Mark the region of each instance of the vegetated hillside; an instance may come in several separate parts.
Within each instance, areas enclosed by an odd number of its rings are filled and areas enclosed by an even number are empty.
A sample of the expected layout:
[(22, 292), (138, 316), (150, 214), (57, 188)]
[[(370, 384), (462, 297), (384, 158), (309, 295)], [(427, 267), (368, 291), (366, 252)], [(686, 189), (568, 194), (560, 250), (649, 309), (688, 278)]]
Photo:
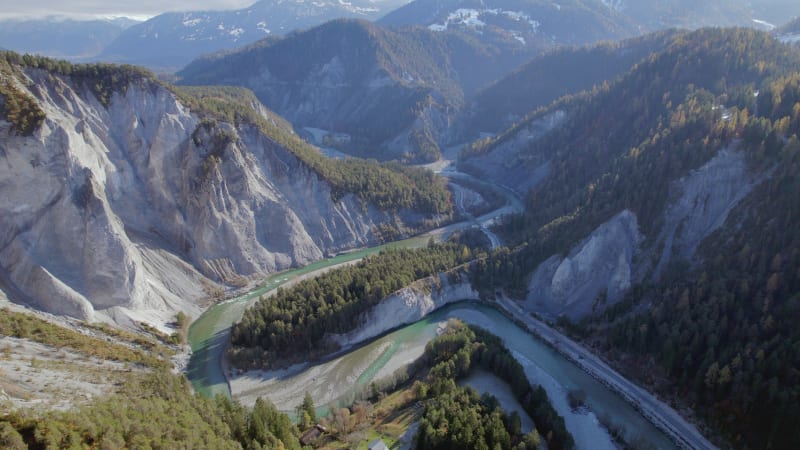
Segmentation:
[(489, 81), (498, 78), (526, 60), (533, 53), (517, 42), (506, 46), (487, 45), (472, 37), (456, 33), (438, 33), (419, 28), (403, 29), (387, 29), (363, 21), (339, 20), (277, 40), (266, 40), (234, 52), (208, 56), (195, 61), (179, 73), (182, 84), (219, 84), (244, 86), (253, 90), (262, 102), (298, 126), (311, 126), (347, 135), (343, 143), (349, 151), (382, 159), (434, 160), (438, 156), (437, 135), (446, 126), (450, 115), (463, 105), (465, 96)]
[(665, 28), (678, 27), (692, 29), (711, 26), (759, 26), (753, 19), (758, 19), (766, 21), (774, 21), (784, 13), (776, 10), (797, 9), (795, 5), (789, 0), (770, 0), (753, 2), (745, 0), (707, 0), (701, 1), (677, 0), (599, 0), (618, 12), (629, 17), (644, 29), (651, 31)]
[(545, 106), (564, 95), (576, 93), (611, 80), (624, 73), (651, 53), (664, 49), (674, 38), (677, 32), (668, 31), (629, 39), (615, 43), (604, 42), (595, 46), (561, 48), (535, 58), (509, 75), (478, 92), (455, 124), (453, 134), (460, 140), (477, 137), (478, 132), (498, 132), (505, 129), (534, 109)]
[(367, 258), (354, 265), (332, 270), (314, 279), (302, 281), (290, 289), (280, 290), (274, 297), (263, 298), (245, 313), (242, 320), (232, 328), (230, 354), (233, 364), (243, 368), (275, 367), (326, 355), (339, 349), (329, 336), (334, 333), (347, 333), (358, 328), (365, 313), (373, 309), (390, 294), (420, 279), (446, 271), (466, 262), (473, 256), (466, 246), (450, 243), (446, 243), (415, 250), (390, 250)]
[(198, 301), (220, 294), (225, 284), (244, 285), (251, 278), (313, 261), (329, 254), (427, 227), (450, 214), (450, 198), (442, 180), (423, 170), (379, 165), (358, 159), (331, 161), (293, 135), (285, 122), (259, 104), (251, 93), (236, 88), (177, 89), (161, 84), (141, 68), (75, 64), (3, 52), (0, 119), (0, 286), (16, 301), (26, 302), (49, 312), (82, 318), (112, 320), (123, 325), (142, 320), (161, 326), (182, 309), (190, 316), (199, 314)]
[(135, 21), (123, 18), (108, 20), (77, 20), (61, 18), (26, 20), (12, 19), (0, 20), (0, 43), (4, 48), (21, 53), (39, 54), (45, 56), (72, 59), (85, 59), (98, 54), (128, 27), (135, 25)]
[(269, 36), (280, 36), (296, 30), (312, 27), (337, 18), (353, 18), (374, 19), (403, 4), (405, 0), (357, 1), (323, 1), (305, 2), (301, 0), (280, 1), (272, 0), (261, 0), (248, 7), (240, 10), (171, 12), (158, 15), (124, 32), (107, 47), (100, 56), (100, 60), (142, 65), (163, 70), (176, 70), (203, 54), (244, 46)]
[(571, 45), (583, 45), (605, 40), (614, 40), (639, 34), (636, 26), (623, 15), (597, 1), (582, 1), (572, 0), (556, 2), (541, 0), (416, 0), (382, 17), (377, 23), (388, 25), (422, 25), (436, 31), (458, 30), (479, 36), (483, 39), (495, 39), (512, 38), (530, 46)]
[(106, 327), (69, 322), (63, 326), (28, 314), (2, 309), (0, 313), (0, 341), (3, 347), (3, 369), (7, 371), (1, 379), (0, 446), (4, 449), (53, 448), (206, 448), (223, 449), (300, 448), (297, 432), (288, 418), (267, 401), (259, 399), (251, 410), (223, 397), (208, 399), (193, 394), (185, 377), (170, 373), (164, 350), (171, 351), (151, 338)]
[[(800, 148), (797, 137), (800, 120), (800, 56), (795, 48), (780, 43), (764, 32), (710, 29), (679, 36), (667, 49), (648, 58), (616, 82), (536, 112), (494, 140), (478, 142), (465, 157), (464, 167), (507, 182), (515, 180), (491, 166), (493, 157), (539, 175), (532, 185), (519, 182), (514, 187), (529, 187), (526, 215), (508, 220), (505, 230), (521, 244), (515, 251), (501, 251), (476, 270), (476, 283), (490, 288), (503, 285), (526, 298), (525, 306), (548, 316), (594, 317), (584, 332), (604, 347), (622, 349), (622, 367), (647, 382), (663, 374), (670, 380), (661, 393), (692, 406), (737, 447), (796, 448), (800, 440), (793, 418), (798, 412), (798, 371), (797, 294), (800, 284), (796, 194)], [(550, 116), (547, 127), (540, 122)]]
[[(421, 450), (451, 448), (510, 448), (524, 450), (539, 448), (543, 439), (550, 449), (574, 449), (574, 439), (566, 428), (563, 417), (559, 416), (553, 407), (544, 388), (531, 385), (524, 369), (498, 337), (479, 327), (468, 326), (457, 320), (450, 320), (444, 332), (426, 345), (425, 352), (414, 364), (429, 368), (423, 382), (418, 381), (412, 386), (419, 396), (427, 399), (417, 435), (417, 448)], [(467, 376), (477, 368), (491, 372), (510, 386), (515, 397), (536, 424), (536, 429), (523, 436), (513, 418), (505, 417), (496, 400), (488, 394), (480, 397), (470, 388), (457, 387), (454, 381)]]

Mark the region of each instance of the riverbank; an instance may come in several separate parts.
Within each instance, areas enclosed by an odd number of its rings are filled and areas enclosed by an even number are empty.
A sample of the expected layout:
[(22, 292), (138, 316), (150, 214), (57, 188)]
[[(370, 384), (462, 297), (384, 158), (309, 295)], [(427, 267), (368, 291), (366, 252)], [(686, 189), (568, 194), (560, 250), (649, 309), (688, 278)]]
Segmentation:
[(650, 422), (664, 432), (681, 448), (709, 450), (717, 448), (699, 432), (696, 427), (685, 420), (679, 413), (647, 391), (629, 381), (584, 347), (527, 313), (512, 300), (504, 296), (500, 296), (495, 305), (511, 320), (524, 327), (544, 342), (548, 343), (551, 347), (570, 360), (588, 374), (614, 391), (632, 405)]
[[(258, 283), (256, 288), (248, 292), (237, 290), (241, 294), (217, 303), (207, 308), (192, 324), (189, 331), (189, 340), (192, 353), (186, 372), (196, 392), (212, 397), (218, 394), (231, 397), (231, 392), (227, 377), (230, 368), (223, 368), (223, 356), (226, 350), (231, 326), (241, 318), (245, 309), (259, 297), (268, 293), (292, 279), (302, 275), (315, 276), (320, 270), (344, 262), (355, 261), (388, 248), (415, 248), (425, 246), (430, 239), (439, 240), (445, 239), (454, 232), (473, 226), (474, 221), (485, 224), (494, 219), (503, 215), (521, 211), (523, 206), (521, 201), (511, 192), (498, 188), (507, 201), (506, 205), (473, 220), (452, 224), (429, 231), (418, 236), (369, 248), (352, 250), (327, 259), (315, 262), (304, 267), (275, 274)], [(479, 183), (485, 183), (468, 175), (455, 172), (448, 172), (447, 176), (457, 176), (474, 180)]]

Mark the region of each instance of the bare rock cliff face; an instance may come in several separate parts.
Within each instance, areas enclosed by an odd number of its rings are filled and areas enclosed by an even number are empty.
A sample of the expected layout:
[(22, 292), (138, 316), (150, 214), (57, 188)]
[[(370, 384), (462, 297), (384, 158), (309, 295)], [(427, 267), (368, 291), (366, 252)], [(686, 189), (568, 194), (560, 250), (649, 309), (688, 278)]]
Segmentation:
[(663, 224), (657, 236), (642, 248), (644, 237), (639, 235), (636, 214), (626, 210), (598, 227), (580, 243), (572, 248), (567, 256), (554, 255), (539, 265), (530, 280), (526, 307), (551, 318), (563, 315), (573, 319), (583, 318), (596, 308), (600, 310), (620, 300), (627, 290), (634, 284), (659, 277), (668, 267), (671, 261), (695, 262), (697, 247), (713, 232), (723, 226), (731, 210), (743, 200), (763, 177), (748, 173), (744, 155), (732, 148), (724, 148), (700, 168), (673, 182), (670, 188), (675, 194), (664, 212)]
[(756, 177), (748, 173), (744, 153), (726, 147), (700, 168), (674, 183), (674, 188), (680, 195), (665, 213), (665, 224), (659, 236), (659, 242), (663, 242), (663, 250), (658, 256), (658, 262), (653, 276), (658, 277), (674, 258), (691, 261), (699, 244), (715, 230), (722, 226), (733, 208), (751, 192), (757, 181)]
[(375, 226), (395, 220), (390, 215), (362, 205), (351, 195), (333, 203), (329, 185), (294, 155), (254, 127), (207, 123), (186, 109), (168, 89), (149, 82), (131, 85), (123, 92), (116, 92), (105, 107), (93, 94), (66, 79), (40, 70), (28, 70), (19, 87), (34, 96), (48, 119), (29, 137), (15, 135), (5, 121), (0, 124), (0, 286), (12, 297), (50, 312), (91, 320), (111, 320), (123, 325), (134, 319), (161, 326), (182, 309), (192, 316), (200, 312), (195, 303), (214, 285), (310, 262), (328, 253), (372, 242)]
[(413, 323), (425, 317), (434, 311), (450, 303), (466, 300), (479, 300), (479, 294), (472, 286), (466, 273), (451, 273), (447, 272), (420, 280), (407, 287), (400, 290), (383, 299), (378, 305), (363, 315), (359, 320), (362, 325), (354, 331), (344, 335), (333, 335), (332, 339), (342, 348), (368, 340), (400, 326)]
[(563, 314), (573, 318), (581, 317), (591, 312), (596, 299), (605, 296), (611, 303), (619, 300), (632, 283), (634, 257), (639, 248), (642, 237), (639, 232), (637, 218), (631, 211), (625, 210), (599, 227), (581, 243), (574, 247), (566, 257), (554, 255), (539, 266), (531, 278), (526, 307), (552, 317)]
[(567, 120), (567, 112), (559, 110), (553, 112), (522, 127), (495, 148), (491, 153), (474, 156), (460, 163), (460, 168), (484, 180), (489, 180), (496, 184), (506, 187), (518, 193), (523, 194), (543, 181), (551, 174), (551, 164), (546, 156), (525, 154), (528, 145), (532, 142), (538, 140)]

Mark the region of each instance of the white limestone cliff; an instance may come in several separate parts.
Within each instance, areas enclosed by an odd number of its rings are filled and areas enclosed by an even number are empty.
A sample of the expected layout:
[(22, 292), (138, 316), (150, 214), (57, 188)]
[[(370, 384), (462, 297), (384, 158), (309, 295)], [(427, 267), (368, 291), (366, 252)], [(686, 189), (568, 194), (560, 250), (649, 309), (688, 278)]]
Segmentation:
[[(124, 91), (114, 93), (105, 107), (91, 91), (67, 78), (37, 69), (26, 69), (15, 85), (35, 98), (47, 119), (30, 137), (13, 134), (8, 123), (0, 121), (0, 288), (14, 298), (50, 312), (91, 320), (107, 320), (123, 325), (142, 320), (161, 327), (181, 310), (192, 316), (199, 314), (198, 301), (206, 296), (209, 288), (310, 262), (330, 253), (372, 243), (376, 226), (395, 221), (396, 217), (362, 204), (351, 194), (334, 203), (329, 185), (299, 159), (253, 126), (206, 125), (166, 88), (150, 81), (130, 84)], [(219, 146), (221, 134), (229, 133), (233, 138)]]
[(331, 335), (330, 338), (340, 346), (345, 347), (366, 341), (400, 326), (413, 323), (423, 318), (432, 312), (450, 303), (467, 300), (479, 300), (479, 294), (472, 286), (466, 273), (460, 271), (443, 273), (417, 281), (410, 285), (388, 296), (373, 308), (365, 313), (358, 319), (360, 326), (350, 333), (338, 335)]
[(631, 211), (625, 210), (597, 228), (585, 239), (573, 248), (566, 257), (555, 255), (549, 258), (538, 267), (531, 278), (526, 304), (526, 308), (553, 317), (563, 314), (573, 318), (580, 317), (591, 312), (595, 301), (602, 293), (610, 303), (617, 301), (631, 285), (634, 259), (642, 239), (638, 229), (637, 218)]

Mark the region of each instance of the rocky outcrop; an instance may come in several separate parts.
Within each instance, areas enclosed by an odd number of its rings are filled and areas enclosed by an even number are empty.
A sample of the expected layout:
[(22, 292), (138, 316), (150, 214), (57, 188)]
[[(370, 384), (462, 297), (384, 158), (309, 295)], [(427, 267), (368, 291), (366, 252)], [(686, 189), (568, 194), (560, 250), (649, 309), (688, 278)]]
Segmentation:
[(596, 300), (605, 298), (609, 304), (618, 301), (632, 283), (634, 257), (638, 250), (642, 237), (638, 230), (637, 218), (631, 211), (625, 210), (597, 228), (591, 235), (572, 249), (566, 257), (554, 255), (540, 265), (531, 278), (526, 304), (526, 308), (534, 310), (544, 315), (554, 317), (562, 314), (572, 318), (579, 318), (591, 312)]
[(444, 273), (417, 281), (411, 285), (387, 297), (371, 310), (364, 314), (359, 320), (361, 325), (352, 332), (342, 335), (334, 335), (330, 337), (338, 346), (345, 347), (368, 340), (400, 326), (413, 323), (423, 318), (432, 312), (450, 303), (466, 300), (479, 300), (479, 293), (474, 290), (465, 272), (458, 271)]
[(146, 79), (113, 93), (105, 106), (84, 85), (43, 70), (29, 69), (17, 85), (37, 101), (47, 118), (31, 137), (14, 134), (6, 121), (0, 125), (0, 287), (17, 300), (26, 301), (46, 311), (92, 320), (112, 320), (121, 324), (140, 319), (160, 326), (182, 310), (193, 316), (200, 312), (196, 304), (213, 286), (314, 261), (327, 254), (373, 242), (377, 226), (395, 221), (395, 217), (364, 204), (350, 194), (334, 203), (329, 185), (292, 153), (254, 127), (204, 121), (181, 104), (170, 90)]
[(692, 260), (698, 245), (715, 230), (722, 226), (731, 210), (753, 190), (756, 180), (748, 174), (744, 153), (726, 147), (700, 168), (674, 183), (675, 191), (679, 193), (679, 198), (665, 211), (665, 224), (658, 238), (658, 244), (662, 246), (653, 276), (657, 279), (672, 259)]
[(724, 224), (731, 210), (749, 194), (759, 180), (748, 172), (744, 154), (731, 148), (725, 148), (700, 168), (673, 182), (671, 188), (676, 194), (664, 213), (664, 224), (656, 239), (644, 249), (638, 248), (643, 238), (639, 235), (636, 216), (630, 211), (624, 211), (596, 229), (589, 237), (572, 249), (566, 259), (556, 254), (541, 264), (531, 278), (526, 306), (545, 315), (554, 317), (562, 314), (574, 319), (583, 317), (596, 308), (603, 308), (619, 300), (628, 288), (633, 284), (652, 277), (657, 280), (672, 261), (678, 260), (691, 262), (700, 243)]

